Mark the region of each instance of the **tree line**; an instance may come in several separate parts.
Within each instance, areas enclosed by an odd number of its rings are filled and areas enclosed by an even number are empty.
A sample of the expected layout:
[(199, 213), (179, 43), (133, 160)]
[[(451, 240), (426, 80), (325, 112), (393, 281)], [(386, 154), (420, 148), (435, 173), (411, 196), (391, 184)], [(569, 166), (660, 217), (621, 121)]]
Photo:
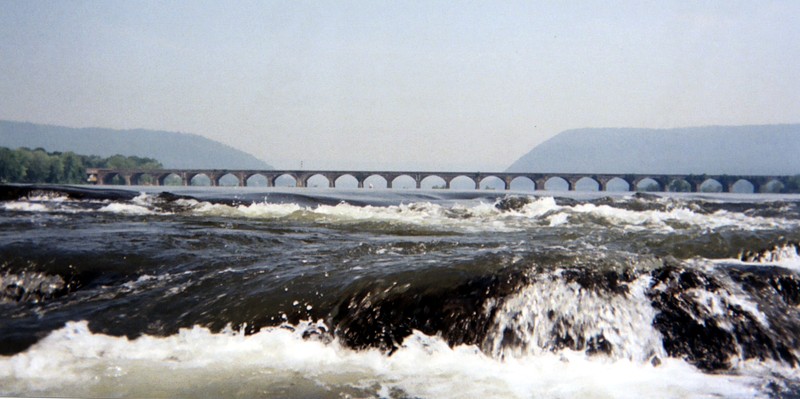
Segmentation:
[(82, 155), (71, 152), (48, 152), (42, 148), (31, 149), (27, 148), (11, 149), (4, 147), (0, 147), (0, 182), (27, 183), (79, 184), (86, 182), (85, 169), (90, 168), (135, 169), (162, 169), (162, 164), (156, 159), (133, 156), (114, 155), (110, 157), (102, 157), (94, 155)]

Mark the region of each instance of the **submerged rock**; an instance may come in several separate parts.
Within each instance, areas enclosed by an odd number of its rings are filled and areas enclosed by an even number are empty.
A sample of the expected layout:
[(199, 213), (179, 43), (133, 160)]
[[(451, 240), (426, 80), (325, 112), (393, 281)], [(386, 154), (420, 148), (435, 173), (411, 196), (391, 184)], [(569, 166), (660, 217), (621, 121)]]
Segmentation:
[[(780, 294), (773, 289), (771, 293), (764, 287), (775, 287), (769, 281), (784, 281), (788, 276), (769, 279), (766, 275), (772, 273), (766, 268), (752, 269), (749, 278), (738, 269), (724, 269), (725, 274), (713, 275), (703, 271), (672, 266), (668, 266), (652, 272), (653, 284), (649, 293), (653, 307), (659, 311), (653, 325), (662, 333), (664, 348), (670, 356), (684, 359), (704, 370), (725, 370), (731, 368), (731, 360), (737, 358), (744, 359), (775, 360), (797, 367), (800, 347), (800, 318), (797, 309), (780, 299)], [(753, 273), (761, 275), (754, 279)], [(727, 275), (734, 277), (732, 282)]]
[(533, 200), (529, 197), (515, 196), (506, 196), (495, 203), (496, 208), (502, 211), (519, 211), (526, 205), (530, 204)]

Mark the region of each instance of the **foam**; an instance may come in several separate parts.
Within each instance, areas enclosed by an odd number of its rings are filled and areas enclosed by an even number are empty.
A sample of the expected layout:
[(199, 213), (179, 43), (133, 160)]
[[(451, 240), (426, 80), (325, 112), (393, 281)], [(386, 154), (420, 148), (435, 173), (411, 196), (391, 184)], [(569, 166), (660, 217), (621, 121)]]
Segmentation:
[(756, 380), (746, 376), (704, 374), (680, 360), (666, 358), (659, 367), (634, 361), (592, 358), (570, 351), (503, 360), (490, 358), (472, 346), (448, 347), (442, 339), (414, 332), (396, 353), (389, 357), (376, 350), (353, 351), (335, 342), (300, 338), (304, 330), (323, 327), (316, 322), (290, 328), (270, 328), (249, 336), (228, 330), (216, 334), (200, 327), (181, 330), (178, 334), (164, 338), (145, 336), (132, 340), (92, 333), (84, 321), (68, 323), (22, 354), (0, 359), (0, 395), (181, 397), (198, 396), (340, 397), (344, 394), (387, 398), (391, 392), (399, 390), (412, 397), (429, 398), (497, 397), (501, 398), (612, 397), (757, 397)]
[(201, 202), (194, 200), (189, 200), (181, 199), (176, 201), (177, 205), (189, 208), (191, 212), (199, 215), (212, 216), (235, 217), (242, 217), (266, 219), (273, 218), (281, 218), (303, 210), (298, 204), (285, 204), (255, 203), (248, 205), (231, 206), (222, 204), (215, 204), (207, 202)]
[(10, 201), (2, 204), (3, 209), (7, 211), (26, 212), (48, 212), (54, 209), (44, 204), (32, 202), (22, 201)]
[(39, 213), (71, 213), (90, 212), (89, 208), (80, 207), (82, 203), (92, 204), (105, 203), (100, 201), (92, 200), (83, 200), (79, 201), (70, 199), (66, 197), (34, 196), (14, 201), (0, 202), (0, 209), (8, 211)]
[(728, 227), (752, 230), (765, 229), (772, 229), (777, 225), (790, 223), (782, 219), (753, 217), (740, 213), (733, 213), (722, 210), (709, 214), (699, 213), (685, 207), (679, 207), (667, 210), (653, 210), (637, 211), (613, 207), (606, 205), (580, 204), (568, 209), (571, 213), (580, 214), (589, 214), (604, 219), (612, 225), (624, 225), (640, 227), (650, 229), (659, 229), (666, 232), (673, 231), (677, 226), (686, 225), (709, 229), (716, 229)]
[(111, 203), (98, 209), (99, 212), (103, 212), (119, 214), (132, 215), (151, 215), (157, 213), (152, 210), (146, 207), (141, 205), (120, 203)]
[[(758, 305), (746, 299), (745, 294), (733, 295), (725, 289), (722, 289), (712, 293), (703, 289), (690, 289), (685, 293), (692, 298), (697, 307), (704, 310), (706, 315), (715, 316), (720, 326), (728, 331), (733, 331), (733, 327), (727, 319), (729, 305), (737, 306), (747, 313), (754, 317), (761, 325), (767, 328), (769, 327), (769, 322), (765, 314), (759, 310)], [(702, 322), (702, 320), (697, 321)]]
[[(602, 336), (611, 346), (610, 356), (614, 359), (645, 362), (655, 357), (664, 358), (666, 354), (661, 344), (662, 336), (651, 326), (655, 313), (644, 291), (650, 284), (650, 276), (642, 276), (628, 285), (630, 291), (627, 295), (584, 289), (576, 282), (567, 282), (560, 275), (561, 271), (557, 270), (550, 275), (538, 275), (537, 280), (505, 300), (501, 308), (496, 311), (495, 324), (489, 338), (492, 353), (497, 357), (522, 357), (545, 354), (558, 348), (553, 331), (559, 331), (577, 340)], [(512, 345), (505, 346), (510, 334), (514, 334)], [(558, 316), (549, 317), (551, 313)]]
[[(460, 202), (450, 205), (427, 202), (420, 202), (388, 206), (358, 206), (345, 203), (308, 207), (293, 203), (283, 204), (262, 202), (235, 206), (188, 199), (178, 199), (173, 204), (193, 215), (272, 220), (288, 218), (323, 224), (384, 223), (395, 225), (415, 226), (440, 231), (474, 232), (485, 231), (510, 232), (538, 228), (600, 223), (605, 227), (668, 232), (691, 227), (713, 230), (723, 228), (757, 230), (796, 225), (797, 221), (775, 218), (755, 217), (740, 213), (721, 210), (711, 214), (700, 213), (684, 206), (678, 206), (665, 210), (648, 210), (638, 211), (588, 203), (563, 206), (558, 205), (553, 197), (539, 197), (533, 199), (518, 210), (501, 211), (492, 203), (477, 201)], [(5, 202), (1, 205), (4, 210), (27, 212), (95, 212), (92, 208), (76, 206), (80, 202), (62, 198), (46, 198)], [(143, 193), (128, 202), (106, 202), (96, 211), (128, 215), (170, 214), (160, 207), (160, 199), (149, 194)]]
[(189, 206), (191, 212), (197, 215), (251, 218), (269, 220), (290, 218), (323, 224), (384, 223), (399, 225), (415, 226), (437, 230), (445, 229), (467, 231), (510, 231), (518, 229), (508, 227), (500, 221), (490, 219), (500, 213), (490, 204), (482, 204), (472, 207), (457, 205), (451, 207), (425, 202), (382, 207), (378, 206), (357, 206), (345, 203), (334, 205), (319, 205), (313, 208), (290, 204), (254, 203), (247, 205), (233, 206), (188, 200), (184, 200), (181, 204)]
[(28, 201), (37, 202), (61, 202), (72, 201), (65, 195), (53, 192), (50, 193), (46, 192), (42, 192), (38, 194), (29, 195), (25, 197)]
[(786, 245), (775, 245), (772, 249), (748, 256), (744, 260), (735, 258), (721, 259), (714, 259), (709, 261), (711, 266), (727, 266), (732, 265), (755, 266), (757, 267), (762, 266), (767, 267), (776, 266), (791, 270), (800, 273), (800, 249), (794, 245), (788, 244)]
[(800, 273), (800, 246), (787, 244), (773, 247), (772, 249), (756, 255), (747, 261), (742, 263), (753, 265), (760, 265), (767, 264), (780, 266)]

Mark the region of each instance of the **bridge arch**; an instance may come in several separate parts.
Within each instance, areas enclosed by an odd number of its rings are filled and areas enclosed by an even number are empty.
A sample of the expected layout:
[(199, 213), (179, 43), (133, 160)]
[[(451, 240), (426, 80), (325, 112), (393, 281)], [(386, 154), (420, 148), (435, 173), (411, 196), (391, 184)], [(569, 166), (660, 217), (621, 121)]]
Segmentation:
[(449, 188), (449, 184), (445, 179), (438, 175), (430, 174), (431, 175), (426, 175), (420, 179), (419, 187), (423, 189), (444, 189)]
[(302, 181), (295, 175), (291, 173), (283, 173), (272, 177), (271, 185), (274, 187), (302, 187)]
[(513, 190), (522, 191), (536, 191), (536, 186), (534, 181), (532, 178), (525, 176), (517, 176), (512, 179), (509, 185), (509, 189)]
[(699, 183), (697, 192), (717, 193), (726, 191), (723, 183), (716, 179), (712, 178), (708, 178)]
[(478, 184), (479, 189), (502, 190), (506, 190), (507, 188), (506, 181), (495, 175), (488, 175), (483, 177)]
[(731, 186), (731, 192), (738, 193), (759, 193), (759, 188), (757, 184), (747, 179), (742, 178), (735, 181)]
[(572, 189), (572, 183), (570, 183), (568, 179), (560, 176), (555, 175), (553, 176), (549, 176), (544, 178), (544, 183), (542, 186), (543, 189), (549, 191), (568, 191)]
[(177, 173), (173, 172), (166, 173), (158, 174), (156, 178), (158, 182), (158, 185), (163, 186), (181, 186), (186, 185), (184, 180), (182, 176)]
[(589, 176), (585, 176), (576, 180), (573, 186), (576, 191), (601, 191), (601, 183), (593, 177)]
[(187, 175), (188, 186), (212, 186), (213, 179), (207, 174), (203, 172), (198, 172), (200, 173), (195, 173)]
[(685, 178), (679, 177), (675, 177), (670, 179), (669, 178), (669, 182), (666, 186), (666, 191), (671, 192), (697, 192), (696, 186), (694, 186)]
[(664, 184), (654, 178), (650, 177), (642, 177), (633, 181), (633, 191), (650, 192), (658, 192), (665, 191)]
[(391, 179), (391, 188), (408, 189), (412, 189), (417, 187), (417, 182), (415, 178), (407, 174), (400, 174)]
[(466, 175), (457, 175), (451, 177), (448, 181), (448, 187), (454, 190), (472, 190), (476, 189), (478, 183), (471, 177)]
[(761, 192), (764, 193), (778, 193), (782, 192), (785, 187), (784, 183), (779, 179), (773, 178), (768, 180), (765, 184), (762, 185)]
[(364, 180), (364, 188), (388, 188), (388, 180), (385, 176), (378, 174), (374, 174), (367, 176)]
[(334, 181), (334, 188), (346, 188), (350, 189), (354, 188), (358, 188), (360, 184), (358, 179), (353, 175), (349, 173), (337, 175)]
[(265, 175), (258, 173), (252, 173), (245, 176), (245, 186), (250, 187), (265, 187), (270, 186), (269, 180)]
[(332, 188), (334, 185), (329, 177), (321, 173), (317, 173), (307, 177), (304, 182), (304, 187), (309, 187)]
[(622, 178), (618, 177), (614, 177), (605, 182), (604, 186), (606, 187), (604, 191), (615, 192), (623, 192), (634, 191), (631, 184), (626, 180)]
[(133, 173), (130, 178), (131, 184), (136, 185), (158, 185), (158, 181), (156, 177), (152, 174), (147, 172), (142, 172), (138, 173)]
[(244, 184), (241, 178), (232, 172), (228, 172), (220, 175), (221, 176), (216, 177), (214, 185), (219, 186), (228, 187), (243, 186)]
[(130, 178), (126, 178), (125, 176), (120, 173), (115, 172), (111, 172), (107, 174), (102, 178), (103, 184), (110, 185), (131, 185)]

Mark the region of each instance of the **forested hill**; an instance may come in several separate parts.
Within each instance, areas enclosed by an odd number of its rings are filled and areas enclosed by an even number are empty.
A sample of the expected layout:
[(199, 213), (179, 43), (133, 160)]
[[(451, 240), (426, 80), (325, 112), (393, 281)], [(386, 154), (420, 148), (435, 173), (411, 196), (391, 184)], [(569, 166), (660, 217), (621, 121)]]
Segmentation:
[(506, 171), (513, 172), (613, 173), (737, 174), (792, 175), (800, 174), (800, 124), (780, 125), (718, 126), (668, 129), (601, 128), (568, 130), (537, 146), (510, 166)]
[(8, 121), (0, 121), (0, 146), (11, 148), (42, 148), (48, 151), (71, 152), (104, 157), (109, 157), (117, 154), (157, 159), (167, 168), (271, 169), (271, 166), (252, 155), (198, 135), (163, 131), (141, 130), (117, 130), (101, 128), (74, 128)]

